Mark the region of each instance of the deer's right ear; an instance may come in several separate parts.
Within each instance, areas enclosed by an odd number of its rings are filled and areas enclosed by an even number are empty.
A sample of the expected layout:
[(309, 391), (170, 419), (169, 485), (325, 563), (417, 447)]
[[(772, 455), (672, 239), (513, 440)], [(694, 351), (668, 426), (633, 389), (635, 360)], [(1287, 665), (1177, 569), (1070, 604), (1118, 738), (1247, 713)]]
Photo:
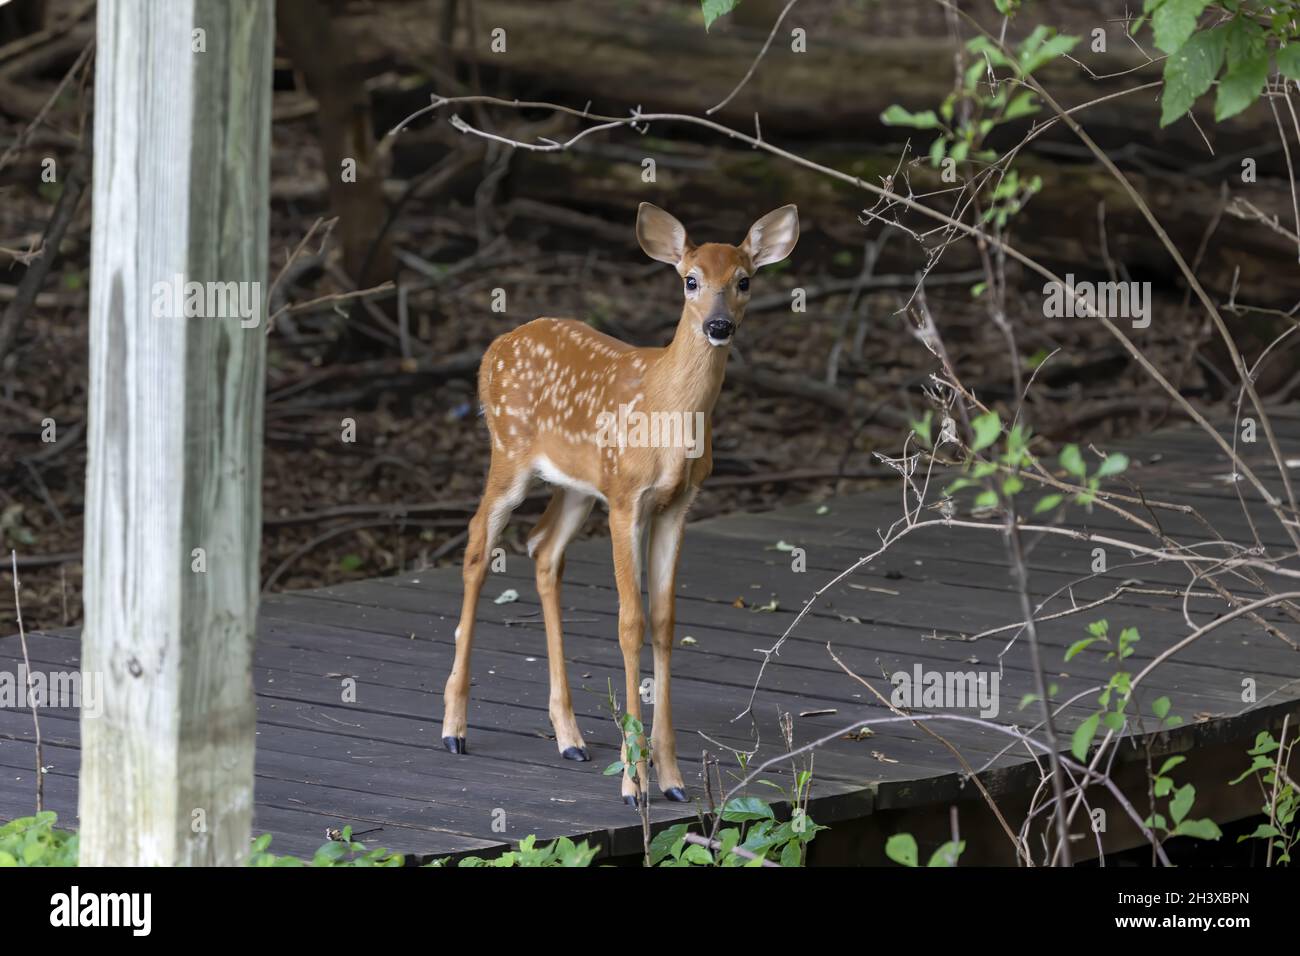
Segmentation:
[(651, 258), (677, 267), (691, 246), (684, 227), (676, 218), (660, 208), (648, 202), (642, 202), (639, 207), (636, 225), (636, 233), (641, 248)]

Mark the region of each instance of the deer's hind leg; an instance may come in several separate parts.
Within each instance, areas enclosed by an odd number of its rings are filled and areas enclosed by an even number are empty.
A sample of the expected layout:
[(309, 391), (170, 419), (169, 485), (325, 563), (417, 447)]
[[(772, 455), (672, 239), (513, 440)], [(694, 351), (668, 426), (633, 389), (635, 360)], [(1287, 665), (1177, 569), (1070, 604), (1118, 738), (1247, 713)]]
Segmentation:
[(470, 523), (463, 569), (464, 596), (459, 624), (457, 630), (454, 663), (444, 691), (444, 713), (441, 734), (442, 742), (448, 751), (458, 754), (466, 753), (467, 710), (470, 681), (470, 652), (472, 647), (477, 603), (488, 571), (491, 550), (512, 513), (522, 499), (531, 476), (529, 469), (507, 461), (503, 456), (493, 454), (483, 497)]
[(675, 731), (673, 725), (670, 688), (670, 666), (675, 624), (676, 579), (686, 515), (696, 490), (692, 489), (683, 493), (653, 518), (650, 527), (648, 582), (654, 677), (654, 704), (651, 749), (658, 782), (663, 793), (671, 801), (684, 802), (688, 799), (677, 758)]
[(571, 488), (557, 488), (543, 516), (528, 540), (528, 548), (535, 561), (536, 583), (543, 610), (546, 634), (550, 684), (549, 713), (560, 753), (566, 759), (586, 761), (590, 758), (574, 715), (564, 658), (560, 594), (565, 550), (590, 513), (594, 500), (592, 496)]

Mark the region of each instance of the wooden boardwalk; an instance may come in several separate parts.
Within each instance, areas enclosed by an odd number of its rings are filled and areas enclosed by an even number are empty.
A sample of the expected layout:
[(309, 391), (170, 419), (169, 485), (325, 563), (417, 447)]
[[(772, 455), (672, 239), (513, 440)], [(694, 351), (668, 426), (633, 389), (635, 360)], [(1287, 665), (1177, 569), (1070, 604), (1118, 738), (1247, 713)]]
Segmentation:
[[(272, 849), (306, 855), (323, 841), (326, 828), (351, 824), (364, 841), (423, 856), (493, 852), (528, 834), (590, 839), (613, 857), (635, 854), (641, 845), (639, 818), (619, 800), (617, 781), (600, 773), (617, 755), (617, 732), (607, 710), (607, 685), (623, 686), (608, 541), (575, 542), (569, 553), (563, 597), (570, 679), (592, 763), (561, 761), (549, 736), (544, 639), (530, 561), (510, 554), (507, 571), (490, 576), (480, 610), (467, 757), (445, 753), (438, 741), (441, 690), (451, 659), (461, 580), (453, 568), (269, 597), (263, 604), (254, 678), (259, 699), (255, 831), (274, 834)], [(796, 744), (889, 712), (830, 660), (828, 642), (847, 665), (886, 693), (894, 671), (999, 671), (1000, 722), (1031, 724), (1038, 711), (1016, 709), (1032, 686), (1028, 645), (1007, 632), (973, 642), (960, 638), (1017, 621), (1017, 603), (999, 534), (940, 528), (919, 531), (827, 593), (770, 665), (755, 696), (756, 725), (733, 719), (745, 709), (762, 657), (813, 591), (878, 544), (877, 532), (899, 515), (899, 491), (890, 489), (767, 513), (713, 519), (690, 526), (681, 567), (673, 690), (682, 766), (693, 797), (701, 797), (700, 756), (705, 749), (737, 769), (720, 745), (750, 750), (757, 727), (759, 760), (783, 752), (777, 713), (793, 712)], [(1300, 718), (1300, 652), (1238, 618), (1181, 651), (1142, 684), (1140, 712), (1152, 722), (1151, 701), (1166, 694), (1185, 725), (1154, 740), (1156, 753), (1188, 751), (1187, 779), (1197, 779), (1200, 813), (1225, 822), (1258, 806), (1258, 794), (1225, 785), (1248, 765), (1243, 753), (1258, 730)], [(909, 723), (838, 738), (815, 754), (812, 818), (833, 828), (815, 842), (822, 861), (878, 860), (885, 835), (902, 829), (941, 841), (956, 803), (970, 861), (1010, 861), (1007, 845), (949, 751)], [(1189, 427), (1108, 445), (1135, 457), (1130, 474), (1152, 498), (1191, 504), (1229, 538), (1250, 537), (1223, 460)], [(1127, 591), (1099, 608), (1040, 624), (1048, 670), (1063, 700), (1107, 679), (1116, 667), (1089, 651), (1064, 664), (1063, 653), (1097, 617), (1141, 632), (1132, 672), (1188, 633), (1180, 598)], [(1044, 616), (1107, 596), (1122, 582), (1145, 590), (1177, 589), (1187, 582), (1182, 566), (1134, 564), (1128, 554), (1108, 548), (1109, 573), (1090, 578), (1093, 545), (1052, 537), (1037, 541), (1031, 554), (1032, 589), (1038, 598), (1066, 589), (1041, 611)], [(1015, 826), (1040, 773), (1026, 751), (988, 728), (947, 722), (936, 727), (982, 774)], [(0, 820), (32, 812), (32, 721), (26, 709), (0, 709)], [(43, 712), (47, 805), (68, 825), (76, 812), (78, 724), (75, 711)], [(79, 642), (74, 632), (29, 635), (34, 669), (65, 670), (77, 667)], [(1157, 510), (1162, 528), (1184, 544), (1211, 537), (1191, 515)], [(1151, 544), (1107, 512), (1071, 508), (1072, 521)], [(1300, 459), (1300, 412), (1283, 409), (1274, 420), (1289, 458)], [(1136, 836), (1114, 809), (1104, 843), (1108, 850), (1134, 844)], [(1203, 625), (1224, 609), (1219, 600), (1195, 597), (1186, 604), (1192, 621)], [(1116, 775), (1140, 773), (1144, 751), (1125, 745), (1117, 756)], [(695, 810), (656, 799), (651, 804), (655, 823), (687, 818)], [(15, 672), (21, 656), (17, 638), (0, 639), (0, 671)], [(1060, 713), (1064, 735), (1092, 711), (1090, 695)], [(1265, 544), (1282, 550), (1285, 536), (1254, 507)], [(1262, 443), (1246, 447), (1264, 479), (1277, 483)], [(1296, 641), (1300, 627), (1274, 609), (1265, 615)], [(788, 544), (805, 549), (807, 570), (795, 572)], [(1254, 681), (1256, 700), (1242, 702), (1245, 680)], [(493, 603), (508, 588), (519, 592), (514, 603)], [(764, 776), (785, 785), (788, 766)], [(355, 701), (345, 698), (345, 679), (355, 679)]]

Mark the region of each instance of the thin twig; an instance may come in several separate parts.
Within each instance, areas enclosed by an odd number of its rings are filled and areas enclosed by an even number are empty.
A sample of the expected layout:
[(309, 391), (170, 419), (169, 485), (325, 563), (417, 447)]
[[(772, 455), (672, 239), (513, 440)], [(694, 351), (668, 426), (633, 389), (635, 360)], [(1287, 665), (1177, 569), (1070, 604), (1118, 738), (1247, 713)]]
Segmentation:
[(33, 679), (26, 639), (21, 607), (20, 587), (16, 551), (11, 550), (11, 564), (15, 602), (15, 609), (25, 670), (28, 700), (31, 710), (34, 724), (36, 772), (36, 813), (43, 813), (43, 787), (44, 775), (43, 746), (38, 711), (38, 703), (34, 692)]

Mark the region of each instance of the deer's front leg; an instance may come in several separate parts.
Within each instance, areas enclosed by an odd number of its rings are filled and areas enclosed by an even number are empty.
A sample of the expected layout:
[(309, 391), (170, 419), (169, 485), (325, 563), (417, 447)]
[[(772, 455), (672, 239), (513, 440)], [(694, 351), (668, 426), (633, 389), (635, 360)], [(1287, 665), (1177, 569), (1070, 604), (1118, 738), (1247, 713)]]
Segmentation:
[(677, 760), (670, 694), (670, 664), (675, 624), (675, 582), (686, 513), (693, 493), (685, 492), (653, 518), (649, 551), (648, 586), (654, 670), (654, 709), (651, 739), (652, 754), (659, 787), (670, 801), (684, 802), (688, 799)]
[[(644, 637), (645, 621), (641, 598), (640, 554), (643, 529), (640, 502), (635, 500), (630, 502), (610, 503), (610, 526), (613, 550), (613, 560), (619, 598), (619, 640), (624, 663), (626, 712), (638, 720), (642, 719), (639, 689), (639, 656)], [(628, 766), (627, 738), (625, 734), (621, 752), (625, 768), (622, 778), (622, 793), (625, 803), (636, 806), (641, 794)], [(641, 750), (641, 758), (636, 765), (637, 776), (643, 786), (648, 780), (644, 733), (635, 740)]]

